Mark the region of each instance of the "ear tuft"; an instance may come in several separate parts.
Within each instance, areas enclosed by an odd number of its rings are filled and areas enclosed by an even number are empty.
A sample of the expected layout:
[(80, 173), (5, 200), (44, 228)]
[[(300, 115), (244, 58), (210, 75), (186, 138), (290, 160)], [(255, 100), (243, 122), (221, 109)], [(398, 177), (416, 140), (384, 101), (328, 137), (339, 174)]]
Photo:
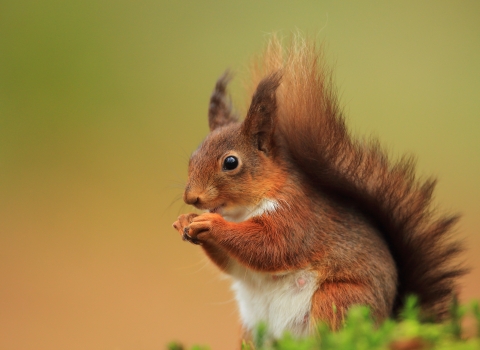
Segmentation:
[(258, 149), (266, 153), (270, 150), (273, 144), (273, 136), (275, 125), (277, 105), (276, 100), (276, 91), (281, 81), (282, 76), (281, 71), (276, 71), (260, 81), (254, 94), (252, 100), (249, 110), (243, 124), (242, 131), (244, 135), (252, 139)]
[(216, 84), (215, 88), (211, 96), (210, 101), (208, 115), (209, 126), (211, 131), (217, 128), (228, 124), (234, 122), (238, 120), (236, 116), (232, 111), (232, 104), (229, 96), (226, 91), (227, 86), (233, 75), (227, 70), (218, 80)]

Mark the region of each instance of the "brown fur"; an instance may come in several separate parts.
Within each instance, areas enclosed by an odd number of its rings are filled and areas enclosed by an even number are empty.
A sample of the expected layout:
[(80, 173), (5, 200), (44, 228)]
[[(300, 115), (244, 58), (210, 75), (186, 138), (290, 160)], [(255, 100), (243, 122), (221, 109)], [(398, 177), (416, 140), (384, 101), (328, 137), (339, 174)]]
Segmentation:
[[(208, 256), (227, 274), (233, 260), (252, 270), (272, 273), (298, 270), (308, 268), (317, 272), (319, 284), (312, 301), (311, 318), (327, 321), (334, 329), (340, 325), (344, 313), (352, 304), (368, 304), (379, 321), (398, 312), (407, 294), (418, 294), (424, 313), (437, 319), (444, 316), (453, 293), (455, 279), (464, 271), (452, 265), (452, 260), (460, 250), (459, 245), (446, 240), (457, 216), (435, 218), (432, 214), (430, 203), (435, 181), (420, 182), (415, 179), (413, 161), (406, 158), (392, 163), (376, 143), (362, 143), (350, 137), (333, 91), (330, 77), (315, 46), (297, 38), (285, 52), (277, 39), (273, 38), (261, 60), (257, 60), (252, 69), (252, 78), (255, 90), (245, 121), (240, 123), (233, 114), (225, 92), (226, 76), (220, 79), (212, 96), (209, 114), (211, 133), (190, 158), (189, 179), (184, 195), (185, 202), (213, 213), (182, 215), (174, 225), (184, 239), (202, 246)], [(226, 221), (217, 211), (225, 215), (239, 208), (253, 208), (264, 199), (274, 200), (279, 204), (276, 210), (238, 222)], [(223, 160), (232, 155), (239, 159), (239, 166), (230, 172), (222, 168)], [(333, 314), (332, 304), (336, 305), (338, 312)]]
[[(398, 161), (391, 161), (376, 141), (362, 142), (351, 138), (345, 126), (344, 119), (333, 90), (330, 73), (325, 68), (315, 47), (297, 38), (286, 53), (277, 39), (273, 38), (264, 57), (262, 69), (264, 73), (281, 69), (284, 74), (278, 96), (280, 127), (293, 161), (307, 174), (315, 185), (348, 201), (357, 204), (379, 229), (388, 244), (396, 263), (399, 277), (398, 290), (394, 311), (398, 313), (407, 294), (417, 295), (425, 313), (432, 317), (441, 318), (447, 312), (453, 292), (455, 279), (466, 271), (451, 264), (453, 259), (462, 250), (458, 242), (447, 242), (453, 226), (459, 218), (455, 215), (435, 216), (430, 205), (436, 180), (430, 179), (421, 182), (415, 178), (414, 159), (405, 156)], [(254, 77), (260, 75), (258, 65)]]

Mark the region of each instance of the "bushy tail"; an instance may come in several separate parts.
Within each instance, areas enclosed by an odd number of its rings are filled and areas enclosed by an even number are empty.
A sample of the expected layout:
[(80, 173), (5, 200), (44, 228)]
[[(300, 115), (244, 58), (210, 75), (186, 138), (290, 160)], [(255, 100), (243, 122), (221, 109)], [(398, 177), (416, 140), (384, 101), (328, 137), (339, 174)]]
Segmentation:
[(415, 165), (412, 158), (405, 157), (393, 162), (375, 141), (360, 141), (352, 139), (345, 126), (344, 119), (332, 87), (330, 72), (326, 69), (319, 51), (314, 44), (295, 37), (285, 50), (276, 37), (272, 37), (263, 56), (252, 67), (253, 89), (264, 76), (276, 71), (282, 71), (282, 82), (277, 92), (279, 124), (278, 128), (289, 148), (292, 160), (315, 184), (336, 195), (355, 202), (375, 222), (390, 248), (398, 270), (398, 291), (394, 309), (395, 314), (400, 310), (407, 295), (414, 294), (418, 296), (422, 309), (428, 317), (439, 319), (445, 316), (454, 293), (456, 279), (466, 272), (453, 261), (461, 250), (460, 244), (449, 237), (458, 215), (437, 216), (430, 207), (436, 180), (431, 179), (421, 181), (415, 178)]

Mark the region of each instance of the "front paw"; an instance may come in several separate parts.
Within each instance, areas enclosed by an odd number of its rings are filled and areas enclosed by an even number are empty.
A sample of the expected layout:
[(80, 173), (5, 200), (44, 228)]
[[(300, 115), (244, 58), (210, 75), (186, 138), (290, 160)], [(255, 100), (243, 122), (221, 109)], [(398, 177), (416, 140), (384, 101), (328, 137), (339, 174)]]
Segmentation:
[(193, 219), (198, 216), (198, 214), (192, 213), (188, 214), (183, 214), (179, 216), (172, 226), (179, 232), (183, 240), (189, 241), (192, 243), (199, 244), (191, 241), (188, 236), (185, 232), (186, 228), (190, 225)]
[(195, 244), (199, 244), (212, 238), (212, 234), (216, 231), (218, 231), (219, 227), (224, 223), (224, 219), (219, 214), (213, 213), (205, 213), (200, 215), (193, 218), (191, 222), (188, 226), (184, 228), (184, 237), (191, 242)]

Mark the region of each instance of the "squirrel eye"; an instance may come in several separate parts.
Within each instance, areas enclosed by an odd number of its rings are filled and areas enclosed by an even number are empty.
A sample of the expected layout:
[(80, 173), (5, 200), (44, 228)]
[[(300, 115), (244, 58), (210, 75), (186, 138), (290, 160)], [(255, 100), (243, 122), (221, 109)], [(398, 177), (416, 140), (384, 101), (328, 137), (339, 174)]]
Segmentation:
[(234, 156), (229, 156), (227, 157), (226, 157), (223, 163), (223, 170), (227, 170), (227, 171), (236, 169), (238, 167), (239, 163), (238, 159)]

